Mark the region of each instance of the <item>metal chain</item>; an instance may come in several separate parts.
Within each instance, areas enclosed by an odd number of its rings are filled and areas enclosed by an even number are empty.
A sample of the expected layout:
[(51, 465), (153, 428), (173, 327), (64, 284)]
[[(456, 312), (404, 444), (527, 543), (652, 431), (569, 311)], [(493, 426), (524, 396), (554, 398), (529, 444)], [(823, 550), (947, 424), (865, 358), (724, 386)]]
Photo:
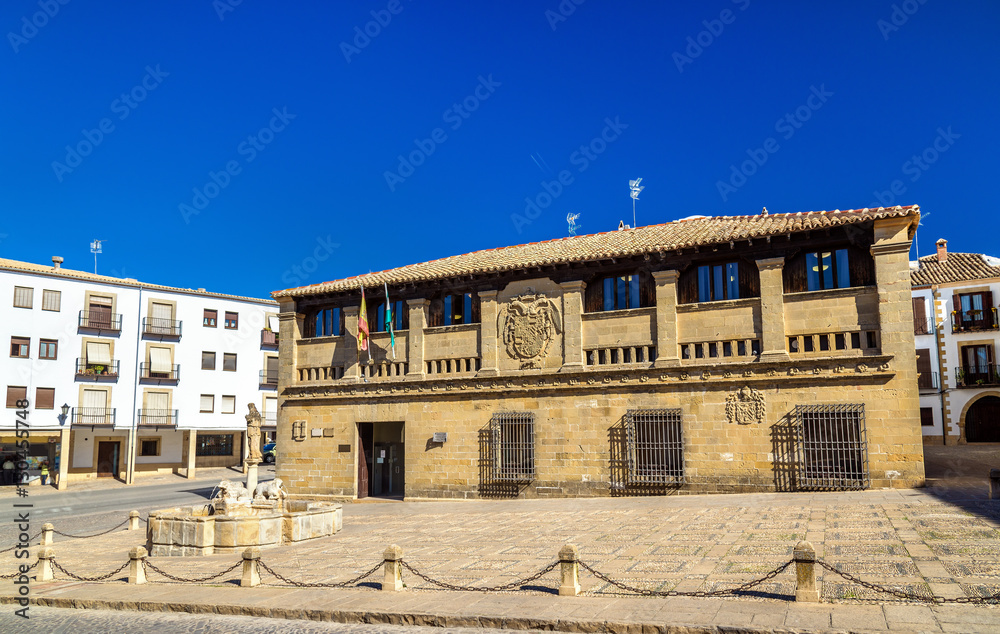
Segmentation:
[(350, 580), (341, 582), (331, 583), (319, 583), (299, 582), (287, 578), (273, 570), (262, 561), (258, 559), (258, 565), (270, 574), (279, 580), (289, 585), (297, 587), (311, 587), (342, 588), (352, 586), (358, 582), (370, 576), (383, 566), (382, 562), (378, 563), (372, 568), (366, 572)]
[[(0, 574), (0, 579), (12, 579), (22, 573), (18, 571), (10, 574)], [(27, 568), (29, 572), (36, 567), (38, 562), (36, 561)]]
[(54, 557), (49, 560), (54, 567), (75, 580), (93, 582), (104, 581), (122, 572), (129, 565), (128, 561), (116, 570), (108, 574), (95, 577), (84, 577), (73, 574), (58, 564)]
[(710, 591), (678, 591), (674, 590), (660, 591), (635, 587), (616, 581), (601, 573), (582, 561), (578, 562), (580, 566), (598, 578), (622, 590), (648, 596), (658, 596), (671, 597), (680, 596), (713, 597), (731, 595), (748, 590), (760, 584), (773, 578), (782, 572), (794, 562), (789, 560), (759, 579), (750, 581), (733, 588)]
[[(12, 551), (20, 545), (23, 545), (19, 543), (12, 546), (6, 549), (0, 550), (0, 554)], [(29, 544), (35, 540), (41, 535), (41, 530), (27, 540)]]
[(849, 573), (840, 570), (825, 561), (817, 559), (816, 563), (828, 570), (851, 582), (874, 591), (892, 595), (898, 598), (938, 604), (952, 603), (965, 604), (983, 604), (1000, 602), (1000, 592), (986, 597), (967, 597), (947, 598), (936, 595), (930, 596), (920, 595), (865, 581)]
[(237, 562), (227, 569), (217, 574), (202, 578), (196, 579), (190, 579), (174, 576), (164, 571), (145, 559), (142, 559), (142, 564), (145, 569), (150, 569), (171, 580), (179, 582), (196, 583), (202, 583), (214, 580), (231, 572), (242, 564), (242, 560)]
[(501, 585), (488, 587), (462, 586), (439, 581), (433, 579), (415, 569), (403, 560), (398, 562), (406, 569), (419, 578), (432, 584), (446, 589), (458, 591), (497, 592), (516, 589), (538, 579), (553, 570), (561, 562), (557, 561), (550, 564), (532, 576), (516, 581)]
[(53, 528), (53, 532), (61, 536), (72, 538), (88, 538), (100, 536), (110, 533), (116, 530), (130, 521), (126, 518), (124, 521), (114, 527), (105, 531), (89, 535), (75, 535), (64, 533)]

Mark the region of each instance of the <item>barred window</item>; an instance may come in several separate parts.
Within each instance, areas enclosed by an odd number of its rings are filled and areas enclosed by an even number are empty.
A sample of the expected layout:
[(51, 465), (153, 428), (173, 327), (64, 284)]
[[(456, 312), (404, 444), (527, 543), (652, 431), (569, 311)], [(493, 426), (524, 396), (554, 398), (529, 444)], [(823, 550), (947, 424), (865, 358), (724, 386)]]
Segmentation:
[(233, 454), (233, 434), (199, 434), (197, 440), (196, 456), (228, 456)]
[(628, 410), (625, 417), (625, 425), (628, 463), (627, 484), (682, 484), (684, 480), (683, 434), (681, 409), (671, 409)]
[(493, 414), (490, 424), (490, 434), (492, 477), (494, 481), (520, 482), (533, 480), (535, 475), (534, 454), (534, 414), (527, 412), (498, 412)]
[(868, 467), (867, 444), (863, 404), (839, 404), (835, 405), (798, 405), (794, 411), (797, 440), (797, 469), (800, 488), (829, 489), (864, 489), (870, 486)]

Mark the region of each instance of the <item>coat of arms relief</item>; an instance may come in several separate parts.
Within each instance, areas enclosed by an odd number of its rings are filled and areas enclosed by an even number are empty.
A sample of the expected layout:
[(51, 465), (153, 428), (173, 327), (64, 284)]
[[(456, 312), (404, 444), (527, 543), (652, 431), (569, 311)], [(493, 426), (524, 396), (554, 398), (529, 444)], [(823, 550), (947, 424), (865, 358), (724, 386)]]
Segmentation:
[(763, 424), (766, 416), (764, 398), (764, 394), (759, 390), (745, 386), (738, 391), (727, 396), (725, 408), (728, 422), (744, 425), (755, 423)]
[(533, 288), (528, 288), (526, 293), (512, 298), (499, 312), (498, 325), (507, 353), (511, 358), (520, 362), (521, 369), (540, 368), (550, 345), (556, 335), (562, 332), (562, 323), (560, 310), (555, 300), (542, 293), (535, 293)]

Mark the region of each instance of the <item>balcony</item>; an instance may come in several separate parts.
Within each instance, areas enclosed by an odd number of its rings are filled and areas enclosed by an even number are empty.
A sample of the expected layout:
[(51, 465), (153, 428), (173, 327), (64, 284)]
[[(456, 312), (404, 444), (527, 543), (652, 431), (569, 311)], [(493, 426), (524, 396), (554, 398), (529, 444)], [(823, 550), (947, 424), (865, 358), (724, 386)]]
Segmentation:
[(139, 377), (140, 381), (154, 381), (158, 383), (169, 382), (177, 382), (179, 379), (179, 365), (168, 366), (170, 370), (154, 370), (151, 363), (141, 363)]
[(920, 372), (918, 379), (918, 389), (922, 391), (933, 390), (938, 390), (940, 386), (939, 377), (939, 373), (935, 372)]
[(118, 380), (120, 363), (119, 361), (113, 360), (108, 364), (89, 363), (86, 359), (76, 358), (76, 378), (97, 381), (109, 381), (113, 382)]
[(161, 338), (180, 338), (181, 334), (182, 322), (175, 320), (159, 318), (143, 318), (142, 322), (143, 326), (142, 331), (143, 335), (155, 336)]
[(279, 342), (278, 333), (272, 330), (262, 329), (261, 332), (261, 347), (277, 347)]
[(102, 427), (112, 427), (115, 425), (116, 413), (116, 408), (78, 407), (71, 409), (71, 425), (77, 426)]
[(994, 330), (998, 329), (997, 308), (982, 310), (953, 311), (951, 316), (952, 320), (952, 333), (967, 332), (974, 332)]
[(277, 387), (278, 381), (278, 374), (276, 370), (275, 371), (261, 370), (259, 374), (259, 387)]
[(102, 332), (118, 333), (121, 331), (122, 319), (122, 314), (99, 311), (87, 311), (79, 310), (78, 328)]
[(976, 388), (1000, 385), (1000, 370), (997, 365), (993, 363), (987, 364), (978, 364), (970, 366), (963, 366), (956, 369), (956, 388)]
[(162, 409), (138, 409), (138, 426), (143, 427), (176, 427), (178, 418), (178, 410)]
[(277, 411), (269, 411), (263, 413), (262, 427), (269, 427), (274, 428), (277, 424)]

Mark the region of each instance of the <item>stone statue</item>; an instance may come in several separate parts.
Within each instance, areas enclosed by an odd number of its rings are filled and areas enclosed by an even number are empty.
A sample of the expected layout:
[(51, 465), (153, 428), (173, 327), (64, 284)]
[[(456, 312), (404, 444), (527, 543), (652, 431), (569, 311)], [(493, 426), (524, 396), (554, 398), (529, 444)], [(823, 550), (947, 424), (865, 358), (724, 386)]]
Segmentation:
[(247, 440), (249, 448), (249, 457), (248, 462), (251, 464), (257, 464), (261, 462), (260, 442), (261, 432), (261, 424), (262, 418), (254, 403), (248, 403), (249, 412), (245, 418), (247, 422)]
[(250, 499), (250, 493), (245, 486), (240, 483), (227, 480), (222, 480), (218, 486), (218, 493), (215, 500), (224, 500), (230, 502), (235, 502), (246, 501)]
[(256, 488), (253, 495), (254, 501), (263, 500), (276, 500), (280, 503), (286, 497), (286, 493), (283, 488), (283, 484), (281, 478), (276, 478), (268, 482), (260, 483)]

